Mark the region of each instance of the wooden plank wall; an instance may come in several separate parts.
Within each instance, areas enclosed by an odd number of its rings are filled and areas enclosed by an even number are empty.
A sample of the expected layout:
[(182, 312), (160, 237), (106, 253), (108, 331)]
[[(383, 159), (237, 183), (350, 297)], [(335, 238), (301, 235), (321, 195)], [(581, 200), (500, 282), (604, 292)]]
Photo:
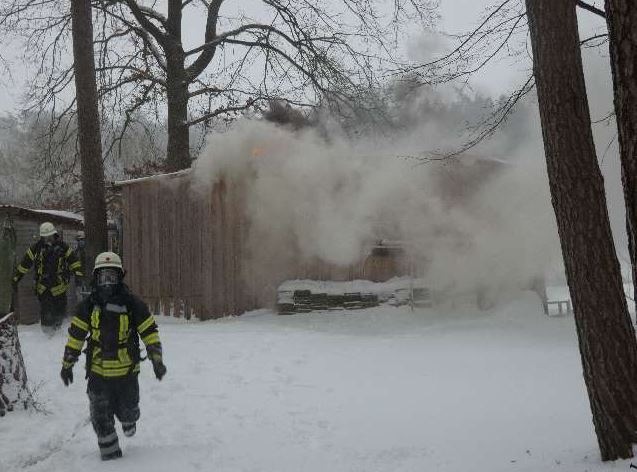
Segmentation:
[(251, 309), (272, 306), (276, 300), (276, 288), (282, 281), (293, 278), (305, 278), (319, 280), (352, 280), (370, 276), (370, 267), (362, 256), (360, 263), (342, 267), (317, 260), (298, 261), (296, 267), (276, 267), (266, 273), (253, 265), (259, 258), (250, 253), (247, 245), (249, 228), (244, 209), (245, 199), (241, 184), (221, 180), (207, 193), (199, 189), (193, 192), (187, 175), (161, 177), (128, 184), (122, 186), (123, 214), (123, 257), (129, 285), (157, 312), (161, 309), (167, 314), (171, 306), (175, 315), (194, 313), (200, 320), (240, 314)]

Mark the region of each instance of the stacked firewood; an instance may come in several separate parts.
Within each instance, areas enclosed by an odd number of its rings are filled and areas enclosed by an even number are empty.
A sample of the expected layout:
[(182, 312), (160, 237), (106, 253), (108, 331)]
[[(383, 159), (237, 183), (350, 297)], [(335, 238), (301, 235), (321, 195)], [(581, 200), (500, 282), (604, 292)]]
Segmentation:
[(292, 291), (278, 291), (278, 313), (282, 315), (288, 315), (298, 313), (308, 313), (314, 311), (345, 310), (352, 310), (373, 307), (379, 305), (379, 300), (377, 295), (369, 293), (353, 292), (340, 294), (312, 293), (311, 290), (296, 290)]

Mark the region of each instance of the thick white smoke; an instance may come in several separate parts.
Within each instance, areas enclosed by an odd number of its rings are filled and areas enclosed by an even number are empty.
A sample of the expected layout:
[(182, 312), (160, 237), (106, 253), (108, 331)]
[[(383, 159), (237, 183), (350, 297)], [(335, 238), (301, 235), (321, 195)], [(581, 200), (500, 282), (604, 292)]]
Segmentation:
[[(523, 285), (560, 262), (559, 249), (538, 130), (529, 128), (528, 134), (536, 139), (525, 139), (515, 144), (494, 141), (473, 155), (449, 161), (423, 163), (406, 157), (416, 150), (445, 148), (449, 142), (457, 142), (457, 128), (444, 134), (444, 127), (435, 115), (430, 115), (406, 129), (396, 130), (388, 136), (365, 137), (355, 140), (333, 135), (327, 140), (313, 129), (295, 132), (261, 121), (242, 121), (225, 133), (212, 135), (193, 172), (198, 187), (209, 185), (222, 177), (244, 182), (254, 252), (281, 255), (275, 259), (281, 263), (293, 247), (307, 260), (315, 258), (331, 263), (344, 265), (358, 261), (372, 241), (381, 238), (403, 240), (432, 287), (462, 290), (482, 286), (497, 289)], [(497, 155), (498, 147), (509, 149), (510, 155)]]

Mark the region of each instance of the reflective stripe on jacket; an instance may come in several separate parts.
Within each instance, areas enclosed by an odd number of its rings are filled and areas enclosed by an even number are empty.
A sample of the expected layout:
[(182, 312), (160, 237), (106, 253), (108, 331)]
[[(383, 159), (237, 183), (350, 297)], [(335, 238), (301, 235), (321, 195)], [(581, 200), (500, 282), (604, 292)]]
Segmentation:
[(156, 323), (146, 304), (138, 298), (127, 292), (127, 288), (124, 295), (117, 295), (106, 303), (96, 303), (96, 298), (93, 294), (79, 304), (76, 316), (72, 318), (63, 360), (64, 367), (72, 367), (77, 361), (85, 342), (88, 342), (87, 351), (87, 375), (95, 375), (106, 378), (123, 377), (140, 371), (138, 335), (147, 347), (161, 353), (161, 345)]
[[(64, 294), (68, 290), (70, 273), (72, 273), (77, 277), (83, 277), (81, 264), (72, 249), (65, 243), (59, 240), (53, 243), (52, 247), (48, 247), (40, 240), (27, 250), (22, 260), (16, 269), (13, 279), (16, 283), (32, 268), (34, 268), (35, 276), (35, 288), (38, 295), (43, 295), (48, 289), (53, 296), (59, 296)], [(54, 257), (53, 264), (47, 265), (47, 257)], [(51, 267), (55, 268), (51, 272)]]

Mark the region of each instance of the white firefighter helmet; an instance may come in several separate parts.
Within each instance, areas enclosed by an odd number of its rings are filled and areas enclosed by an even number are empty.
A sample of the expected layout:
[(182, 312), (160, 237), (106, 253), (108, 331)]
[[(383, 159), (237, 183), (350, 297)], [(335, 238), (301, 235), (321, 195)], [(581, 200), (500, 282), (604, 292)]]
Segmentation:
[(95, 260), (94, 272), (101, 268), (111, 267), (120, 269), (123, 273), (123, 269), (122, 262), (120, 256), (113, 252), (103, 252), (98, 255)]
[(57, 231), (54, 225), (50, 222), (45, 222), (40, 225), (39, 232), (40, 237), (48, 237), (52, 236), (57, 233)]

